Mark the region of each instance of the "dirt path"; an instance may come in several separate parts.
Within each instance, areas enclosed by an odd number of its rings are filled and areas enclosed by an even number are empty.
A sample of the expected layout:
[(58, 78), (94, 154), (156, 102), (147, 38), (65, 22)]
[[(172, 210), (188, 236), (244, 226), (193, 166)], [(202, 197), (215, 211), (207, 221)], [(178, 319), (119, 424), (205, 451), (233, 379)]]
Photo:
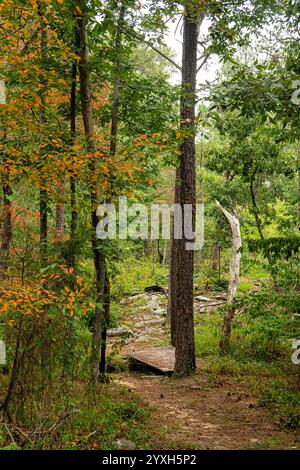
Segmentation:
[[(159, 449), (256, 449), (282, 448), (287, 449), (300, 449), (300, 436), (293, 432), (282, 430), (276, 420), (271, 418), (266, 409), (260, 407), (247, 382), (247, 376), (243, 381), (230, 375), (219, 375), (216, 379), (205, 370), (205, 363), (201, 360), (196, 374), (192, 377), (185, 379), (178, 379), (146, 375), (135, 373), (122, 373), (115, 377), (115, 381), (138, 395), (151, 409), (150, 422), (146, 425), (151, 428), (151, 447)], [(150, 295), (144, 297), (138, 296), (136, 302), (129, 299), (129, 309), (124, 311), (124, 321), (134, 334), (128, 342), (122, 347), (122, 354), (154, 345), (166, 336), (163, 319), (165, 315), (165, 306), (161, 296)]]
[(146, 377), (141, 374), (124, 374), (119, 377), (117, 382), (134, 392), (150, 406), (151, 410), (150, 425), (153, 431), (151, 445), (156, 448), (238, 449), (258, 448), (262, 449), (275, 448), (300, 448), (299, 436), (292, 432), (281, 430), (278, 423), (271, 419), (266, 410), (258, 406), (257, 401), (249, 392), (246, 386), (231, 377), (220, 377), (220, 382), (216, 384), (210, 378), (205, 371), (200, 368), (194, 377), (186, 379), (179, 379)]

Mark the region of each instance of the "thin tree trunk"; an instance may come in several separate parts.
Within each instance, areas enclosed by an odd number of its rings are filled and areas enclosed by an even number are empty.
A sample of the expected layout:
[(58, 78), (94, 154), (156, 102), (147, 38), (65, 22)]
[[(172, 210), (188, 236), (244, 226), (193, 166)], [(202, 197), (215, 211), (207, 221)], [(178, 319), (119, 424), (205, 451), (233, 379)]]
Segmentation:
[(11, 421), (11, 417), (9, 411), (9, 405), (13, 396), (14, 391), (17, 384), (19, 370), (20, 360), (20, 355), (21, 331), (22, 321), (23, 320), (19, 320), (18, 327), (17, 326), (16, 345), (14, 355), (14, 357), (10, 379), (5, 397), (3, 402), (2, 407), (7, 416), (9, 421)]
[[(65, 232), (65, 207), (64, 203), (60, 202), (56, 204), (56, 238), (60, 239), (64, 236)], [(59, 189), (59, 193), (62, 197), (64, 192), (65, 186), (65, 179), (61, 179), (61, 188)]]
[(12, 206), (11, 202), (12, 190), (9, 180), (9, 167), (4, 158), (2, 165), (2, 184), (3, 198), (2, 221), (2, 232), (1, 249), (0, 270), (0, 274), (3, 278), (7, 277), (8, 268), (9, 264), (9, 252), (13, 234), (12, 229)]
[(254, 215), (256, 224), (261, 240), (265, 240), (264, 234), (263, 233), (262, 226), (258, 210), (254, 189), (254, 176), (256, 175), (253, 175), (252, 179), (251, 177), (250, 188), (251, 196), (253, 208)]
[(160, 249), (160, 239), (158, 239), (157, 242), (157, 251), (159, 264), (162, 265), (163, 261), (163, 254)]
[(103, 381), (105, 381), (106, 363), (106, 356), (107, 334), (107, 330), (109, 326), (110, 314), (110, 283), (108, 275), (106, 274), (105, 284), (104, 291), (104, 323), (102, 331), (101, 340), (101, 347), (100, 370), (100, 375)]
[[(95, 159), (91, 156), (89, 165), (90, 177), (90, 192), (91, 214), (92, 235), (91, 239), (95, 271), (97, 296), (95, 309), (93, 334), (92, 341), (91, 364), (91, 385), (96, 387), (99, 377), (99, 370), (101, 347), (101, 342), (102, 330), (104, 322), (104, 296), (106, 273), (106, 266), (105, 257), (99, 248), (96, 236), (96, 229), (98, 221), (97, 214), (97, 188), (94, 180), (95, 168)], [(93, 113), (90, 89), (89, 57), (88, 50), (88, 36), (86, 26), (86, 6), (84, 1), (80, 1), (79, 6), (82, 13), (77, 16), (77, 22), (80, 38), (80, 51), (79, 72), (80, 82), (81, 108), (84, 126), (87, 145), (87, 151), (92, 154), (95, 150)]]
[[(41, 187), (40, 192), (40, 246), (42, 262), (46, 262), (46, 257), (48, 237), (48, 201), (47, 190)], [(40, 41), (42, 66), (45, 67), (48, 58), (47, 49), (47, 32), (46, 27), (44, 23), (43, 16), (43, 8), (40, 2), (38, 2), (38, 13), (40, 18), (41, 26), (41, 39)], [(44, 128), (46, 124), (46, 116), (45, 112), (46, 104), (44, 91), (42, 89), (40, 97), (41, 101), (39, 111), (40, 129), (40, 143), (42, 144), (44, 140)], [(40, 82), (44, 84), (45, 81), (43, 77)]]
[(164, 240), (163, 248), (163, 252), (162, 265), (164, 266), (166, 265), (167, 251), (167, 240)]
[[(120, 62), (120, 52), (122, 44), (122, 28), (124, 21), (126, 9), (125, 3), (122, 2), (120, 9), (119, 17), (116, 31), (115, 46), (115, 76), (113, 92), (112, 114), (111, 119), (110, 149), (110, 154), (112, 158), (115, 157), (117, 149), (118, 122), (119, 110), (120, 82), (121, 63)], [(108, 274), (106, 269), (104, 293), (104, 320), (102, 334), (102, 341), (100, 365), (100, 371), (101, 379), (105, 382), (106, 358), (107, 329), (109, 325), (110, 315), (110, 283)]]
[(298, 224), (300, 228), (300, 170), (298, 170)]
[(111, 123), (110, 148), (110, 154), (115, 157), (117, 146), (118, 123), (119, 107), (120, 85), (120, 73), (121, 71), (120, 52), (122, 44), (122, 29), (124, 21), (126, 9), (125, 3), (123, 1), (120, 8), (119, 18), (116, 31), (115, 46), (115, 76), (113, 94), (112, 114)]
[[(197, 43), (201, 18), (199, 13), (191, 4), (185, 7), (185, 13), (183, 21), (183, 47), (182, 70), (181, 113), (181, 129), (184, 136), (184, 140), (180, 147), (180, 203), (182, 210), (187, 203), (192, 206), (192, 227), (195, 231), (196, 189), (195, 162), (195, 115), (197, 60)], [(194, 314), (193, 309), (193, 283), (194, 261), (194, 250), (188, 250), (186, 245), (195, 241), (183, 231), (183, 237), (178, 241), (177, 256), (177, 272), (178, 280), (176, 284), (177, 292), (175, 293), (177, 302), (176, 320), (175, 366), (174, 371), (175, 375), (187, 375), (195, 370)]]
[[(2, 182), (3, 201), (2, 214), (1, 226), (2, 232), (1, 247), (0, 270), (0, 276), (6, 279), (9, 265), (9, 252), (13, 234), (12, 229), (12, 207), (11, 203), (12, 189), (10, 183), (10, 177), (9, 164), (6, 160), (6, 156), (4, 155), (2, 163), (2, 176), (1, 174)], [(4, 80), (0, 80), (0, 104), (6, 104), (6, 88)]]
[[(76, 180), (74, 176), (70, 176), (70, 203), (71, 211), (70, 234), (70, 241), (73, 242), (72, 252), (70, 258), (70, 264), (73, 268), (75, 265), (75, 246), (74, 244), (77, 227), (77, 219), (78, 217), (76, 204), (77, 204), (76, 184)], [(70, 104), (70, 146), (74, 145), (76, 134), (76, 99), (77, 77), (77, 61), (75, 60), (72, 65), (71, 75), (72, 81), (71, 85)], [(76, 54), (79, 54), (80, 42), (80, 38), (78, 29), (76, 24), (74, 28), (75, 48)]]
[(211, 267), (212, 271), (217, 271), (219, 268), (220, 249), (220, 247), (219, 242), (218, 242), (214, 244), (212, 252), (212, 256)]
[[(265, 237), (263, 232), (261, 220), (259, 215), (259, 211), (256, 199), (254, 188), (254, 183), (255, 173), (254, 173), (251, 179), (250, 184), (250, 190), (253, 208), (254, 215), (257, 229), (261, 240), (265, 242)], [(272, 276), (275, 290), (279, 290), (278, 278), (276, 272), (274, 271), (273, 264), (274, 264), (271, 256), (267, 254), (267, 258), (270, 269), (271, 275)]]
[(232, 249), (230, 265), (230, 278), (227, 299), (227, 311), (224, 317), (223, 330), (223, 337), (220, 343), (220, 347), (223, 352), (228, 350), (231, 332), (231, 323), (234, 317), (235, 312), (234, 301), (238, 289), (240, 266), (240, 261), (241, 255), (240, 251), (242, 244), (240, 229), (240, 223), (236, 214), (233, 215), (223, 208), (217, 200), (216, 204), (218, 208), (223, 214), (229, 223), (231, 228), (232, 236)]

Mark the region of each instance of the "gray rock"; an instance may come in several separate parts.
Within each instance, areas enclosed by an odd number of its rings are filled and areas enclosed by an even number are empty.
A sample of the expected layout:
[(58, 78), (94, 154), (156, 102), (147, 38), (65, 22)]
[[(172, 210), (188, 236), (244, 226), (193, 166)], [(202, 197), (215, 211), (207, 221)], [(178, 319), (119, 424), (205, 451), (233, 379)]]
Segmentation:
[(136, 448), (136, 444), (133, 442), (126, 439), (119, 439), (118, 441), (117, 439), (116, 446), (117, 450), (135, 450)]
[(210, 302), (211, 300), (211, 299), (200, 295), (196, 295), (198, 296), (195, 296), (195, 299), (201, 302)]
[(107, 332), (107, 336), (110, 337), (125, 336), (132, 333), (128, 328), (124, 327), (118, 327), (116, 328), (108, 329)]

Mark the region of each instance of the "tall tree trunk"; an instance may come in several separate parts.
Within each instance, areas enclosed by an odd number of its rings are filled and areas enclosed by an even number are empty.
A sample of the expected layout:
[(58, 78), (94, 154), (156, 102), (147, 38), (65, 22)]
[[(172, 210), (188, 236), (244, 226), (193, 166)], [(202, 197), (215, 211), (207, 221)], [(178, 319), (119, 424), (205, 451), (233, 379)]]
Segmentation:
[[(97, 295), (94, 319), (94, 325), (92, 341), (91, 364), (91, 385), (96, 387), (99, 377), (99, 369), (100, 359), (102, 330), (104, 322), (104, 297), (106, 274), (106, 263), (104, 254), (101, 251), (96, 239), (96, 229), (98, 221), (97, 214), (97, 188), (94, 180), (95, 168), (95, 159), (91, 156), (89, 165), (90, 177), (90, 192), (91, 214), (92, 235), (91, 239), (95, 270), (96, 286)], [(81, 108), (84, 126), (87, 145), (87, 151), (92, 154), (95, 150), (93, 113), (90, 89), (90, 82), (88, 44), (88, 37), (86, 25), (86, 5), (84, 1), (80, 1), (78, 5), (81, 11), (77, 16), (77, 22), (80, 38), (80, 51), (79, 72), (80, 82)]]
[[(46, 262), (46, 257), (48, 238), (48, 199), (47, 190), (41, 187), (40, 192), (40, 202), (39, 200), (40, 208), (40, 247), (42, 262)], [(42, 67), (45, 67), (48, 59), (47, 48), (47, 33), (46, 26), (43, 19), (43, 8), (42, 4), (38, 1), (38, 13), (40, 18), (41, 26), (41, 38), (40, 42)], [(46, 123), (46, 115), (45, 111), (46, 105), (45, 94), (42, 88), (40, 99), (41, 97), (41, 102), (39, 110), (40, 132), (40, 143), (42, 144), (44, 141), (44, 130)], [(42, 76), (41, 83), (44, 84), (45, 80)], [(42, 179), (42, 186), (43, 184), (43, 177)]]
[[(10, 183), (10, 177), (9, 164), (6, 160), (6, 156), (4, 153), (2, 164), (2, 173), (1, 175), (2, 183), (3, 201), (1, 227), (2, 231), (1, 247), (0, 270), (0, 277), (6, 278), (9, 265), (9, 255), (10, 247), (12, 239), (12, 207), (11, 203), (12, 189)], [(0, 80), (0, 104), (6, 104), (6, 88), (4, 80)]]
[[(259, 213), (259, 210), (256, 199), (254, 187), (255, 176), (255, 172), (252, 176), (250, 183), (250, 190), (253, 208), (254, 215), (257, 229), (261, 240), (264, 241), (265, 237), (263, 232), (262, 225)], [(271, 275), (272, 276), (275, 290), (279, 290), (279, 286), (277, 273), (274, 270), (274, 263), (272, 257), (268, 254), (267, 258), (270, 269)]]
[(263, 233), (262, 226), (260, 218), (257, 204), (256, 199), (254, 188), (254, 183), (255, 173), (251, 179), (250, 185), (250, 189), (253, 208), (254, 215), (257, 229), (259, 233), (261, 240), (265, 240), (264, 234)]
[(219, 268), (220, 249), (220, 247), (219, 242), (218, 242), (213, 245), (212, 255), (211, 266), (212, 271), (217, 271)]
[(107, 334), (107, 329), (109, 325), (110, 315), (110, 283), (108, 275), (106, 274), (105, 284), (104, 291), (104, 322), (102, 330), (101, 339), (101, 347), (100, 370), (100, 376), (103, 382), (105, 380), (106, 364), (106, 356)]
[[(192, 5), (187, 5), (185, 9), (185, 13), (183, 21), (183, 46), (182, 69), (181, 112), (181, 128), (184, 138), (180, 148), (180, 204), (183, 210), (185, 203), (192, 206), (192, 226), (195, 230), (196, 190), (195, 163), (195, 114), (196, 92), (197, 58), (197, 43), (201, 18), (198, 10)], [(194, 371), (196, 366), (195, 359), (193, 295), (194, 250), (187, 248), (187, 244), (195, 242), (183, 231), (183, 236), (178, 242), (177, 256), (178, 276), (175, 295), (177, 300), (176, 321), (175, 366), (174, 371), (175, 375), (186, 375)]]
[(231, 323), (234, 317), (235, 312), (234, 301), (237, 291), (239, 281), (240, 263), (241, 254), (240, 251), (242, 244), (240, 229), (240, 223), (237, 215), (233, 215), (223, 208), (217, 200), (216, 204), (218, 208), (223, 214), (229, 223), (231, 228), (232, 236), (232, 249), (230, 265), (230, 278), (227, 299), (227, 311), (224, 317), (223, 330), (223, 337), (220, 343), (220, 347), (223, 352), (228, 351), (231, 332)]
[(300, 229), (300, 170), (298, 170), (298, 179), (297, 177), (298, 185), (298, 212), (297, 210), (298, 216), (298, 224)]
[(164, 266), (166, 265), (167, 253), (167, 241), (165, 238), (163, 245), (163, 252), (162, 265)]
[(120, 73), (121, 71), (120, 52), (122, 45), (122, 29), (124, 21), (126, 9), (125, 3), (123, 1), (121, 4), (118, 22), (116, 30), (115, 45), (115, 75), (113, 93), (112, 113), (111, 122), (110, 148), (110, 154), (115, 157), (117, 146), (118, 122), (119, 107), (120, 85)]
[[(121, 2), (119, 17), (116, 30), (115, 45), (115, 75), (113, 93), (113, 97), (111, 121), (110, 146), (110, 154), (112, 158), (116, 155), (117, 147), (118, 123), (119, 107), (120, 85), (120, 74), (121, 70), (120, 56), (120, 52), (122, 44), (122, 28), (124, 21), (126, 9), (125, 2)], [(102, 334), (102, 343), (101, 352), (100, 369), (101, 379), (105, 381), (106, 356), (107, 329), (109, 325), (110, 315), (110, 283), (108, 274), (106, 269), (104, 293), (104, 320)]]
[[(60, 202), (59, 201), (56, 205), (56, 227), (55, 225), (56, 231), (56, 238), (60, 239), (64, 236), (65, 230), (65, 207), (64, 203)], [(60, 183), (61, 187), (59, 188), (59, 192), (60, 196), (63, 196), (65, 187), (65, 179), (62, 179)]]
[(9, 166), (6, 162), (5, 156), (2, 163), (2, 185), (3, 197), (2, 220), (2, 233), (1, 248), (0, 271), (0, 276), (6, 279), (9, 265), (9, 252), (13, 234), (12, 229), (12, 207), (11, 202), (12, 190), (9, 179)]
[[(70, 239), (73, 243), (72, 252), (70, 258), (70, 264), (73, 268), (75, 265), (75, 248), (74, 244), (77, 227), (77, 218), (78, 218), (76, 205), (77, 201), (76, 186), (76, 180), (74, 176), (70, 176), (70, 203), (71, 211), (70, 234)], [(76, 99), (77, 77), (77, 61), (75, 60), (72, 65), (71, 76), (72, 81), (71, 85), (70, 104), (70, 145), (73, 146), (75, 141), (76, 133)], [(79, 32), (76, 24), (74, 28), (75, 48), (76, 54), (79, 54), (80, 43), (80, 39)]]

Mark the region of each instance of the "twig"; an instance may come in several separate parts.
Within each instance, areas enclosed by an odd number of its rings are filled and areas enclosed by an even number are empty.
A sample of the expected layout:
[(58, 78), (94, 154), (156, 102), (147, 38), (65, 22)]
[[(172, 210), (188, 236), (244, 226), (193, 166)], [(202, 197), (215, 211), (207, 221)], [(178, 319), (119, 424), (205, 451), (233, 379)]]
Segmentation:
[(29, 434), (34, 435), (38, 435), (51, 433), (53, 430), (58, 428), (62, 423), (65, 420), (71, 415), (75, 413), (79, 412), (79, 409), (74, 409), (70, 411), (65, 413), (64, 415), (58, 418), (57, 419), (52, 425), (49, 429), (45, 430), (35, 431), (33, 431)]
[(14, 444), (17, 446), (17, 445), (11, 432), (9, 429), (9, 428), (5, 422), (3, 423), (7, 431), (7, 432), (9, 435)]

